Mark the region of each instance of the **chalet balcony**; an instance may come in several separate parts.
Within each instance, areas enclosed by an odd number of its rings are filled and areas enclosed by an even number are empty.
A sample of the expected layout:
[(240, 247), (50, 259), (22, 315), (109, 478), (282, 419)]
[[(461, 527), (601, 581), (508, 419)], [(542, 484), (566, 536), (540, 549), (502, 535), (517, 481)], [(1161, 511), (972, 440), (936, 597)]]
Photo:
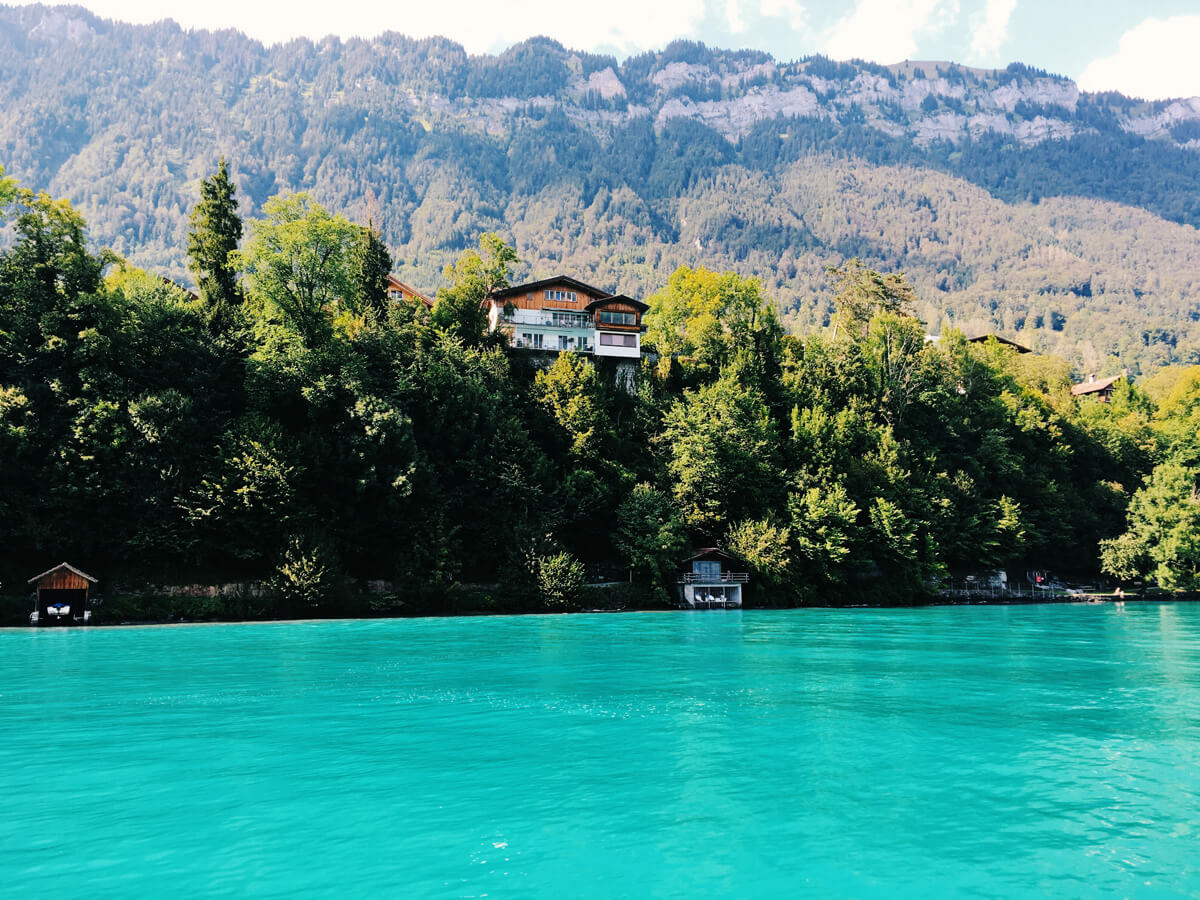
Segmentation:
[(582, 313), (543, 311), (517, 309), (507, 313), (502, 313), (499, 318), (499, 323), (503, 325), (528, 325), (566, 329), (589, 330), (595, 326), (591, 315)]
[(749, 582), (749, 573), (739, 572), (723, 572), (718, 576), (690, 573), (686, 573), (680, 576), (678, 582), (680, 584), (701, 584), (706, 585), (729, 584), (744, 584)]
[(572, 342), (568, 340), (565, 344), (560, 340), (555, 340), (555, 336), (538, 333), (527, 337), (519, 334), (512, 336), (512, 347), (519, 349), (561, 352), (594, 353), (593, 345), (590, 340), (579, 340)]

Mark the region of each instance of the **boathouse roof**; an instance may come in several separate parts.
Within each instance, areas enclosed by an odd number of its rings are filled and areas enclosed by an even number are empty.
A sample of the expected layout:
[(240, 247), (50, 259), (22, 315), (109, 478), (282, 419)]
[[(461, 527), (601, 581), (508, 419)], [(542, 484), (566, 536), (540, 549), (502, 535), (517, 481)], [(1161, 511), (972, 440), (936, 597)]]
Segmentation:
[(65, 562), (63, 562), (40, 574), (29, 579), (27, 583), (32, 584), (40, 581), (50, 575), (61, 570), (67, 570), (93, 583), (97, 583), (98, 579)]

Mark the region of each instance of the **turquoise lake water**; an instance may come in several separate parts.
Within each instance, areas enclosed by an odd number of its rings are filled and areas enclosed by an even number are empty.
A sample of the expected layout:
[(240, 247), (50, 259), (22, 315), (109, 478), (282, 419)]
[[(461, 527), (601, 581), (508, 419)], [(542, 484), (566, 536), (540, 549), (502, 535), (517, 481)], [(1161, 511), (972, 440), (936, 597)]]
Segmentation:
[(0, 630), (0, 893), (9, 897), (253, 896), (669, 897), (903, 896), (1200, 897), (1200, 605), (1131, 604), (1123, 610), (1104, 605), (769, 611), (432, 619), (74, 630)]

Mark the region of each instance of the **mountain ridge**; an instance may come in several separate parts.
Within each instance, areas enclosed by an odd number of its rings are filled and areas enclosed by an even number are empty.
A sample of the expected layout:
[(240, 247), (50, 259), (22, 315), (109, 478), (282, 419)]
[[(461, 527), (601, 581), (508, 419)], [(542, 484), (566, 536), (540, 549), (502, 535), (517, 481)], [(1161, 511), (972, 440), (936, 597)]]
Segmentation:
[[(1082, 92), (1069, 80), (1018, 63), (994, 71), (917, 60), (887, 66), (814, 57), (783, 63), (757, 50), (724, 51), (685, 41), (625, 59), (574, 51), (546, 38), (532, 38), (496, 55), (473, 56), (446, 38), (300, 39), (270, 47), (236, 32), (187, 31), (170, 21), (140, 27), (105, 20), (77, 7), (0, 7), (0, 163), (24, 183), (69, 198), (85, 212), (96, 238), (141, 264), (186, 279), (181, 250), (197, 183), (224, 153), (231, 161), (247, 216), (276, 192), (304, 189), (334, 210), (380, 225), (404, 278), (432, 290), (442, 265), (487, 229), (515, 238), (530, 273), (566, 267), (624, 290), (652, 291), (678, 261), (733, 269), (762, 277), (797, 330), (820, 326), (829, 304), (822, 267), (854, 254), (879, 267), (905, 268), (928, 300), (927, 321), (1006, 328), (1083, 366), (1150, 365), (1199, 358), (1195, 245), (1200, 216), (1200, 97), (1161, 102)], [(1028, 218), (1050, 197), (1059, 201), (1058, 228), (1027, 224), (1027, 240), (977, 241), (981, 229), (1001, 229), (1006, 217)], [(927, 186), (921, 193), (902, 190), (920, 172)]]

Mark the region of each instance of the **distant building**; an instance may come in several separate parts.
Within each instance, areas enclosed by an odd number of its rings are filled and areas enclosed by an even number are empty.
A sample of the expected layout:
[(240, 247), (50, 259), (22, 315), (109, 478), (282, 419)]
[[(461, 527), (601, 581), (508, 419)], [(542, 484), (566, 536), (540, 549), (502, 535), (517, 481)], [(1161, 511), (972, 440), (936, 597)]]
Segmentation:
[(30, 579), (28, 583), (35, 586), (35, 606), (30, 618), (31, 625), (60, 625), (87, 624), (91, 617), (89, 603), (92, 585), (97, 584), (97, 579), (64, 562)]
[(408, 301), (419, 302), (428, 308), (432, 308), (433, 304), (432, 300), (398, 279), (392, 275), (388, 275), (388, 281), (387, 294), (389, 299), (396, 302)]
[(743, 587), (750, 581), (746, 564), (731, 554), (716, 548), (706, 548), (699, 550), (682, 564), (677, 574), (677, 588), (680, 604), (687, 608), (740, 608), (743, 603)]
[(586, 353), (601, 357), (638, 359), (641, 355), (642, 316), (649, 307), (645, 303), (623, 295), (615, 295), (567, 276), (559, 276), (495, 291), (487, 298), (489, 329), (506, 333), (515, 348), (539, 351)]
[(1102, 379), (1097, 379), (1095, 374), (1091, 374), (1087, 381), (1073, 386), (1070, 392), (1075, 396), (1089, 396), (1094, 397), (1105, 403), (1110, 402), (1115, 384), (1127, 376), (1123, 374)]

